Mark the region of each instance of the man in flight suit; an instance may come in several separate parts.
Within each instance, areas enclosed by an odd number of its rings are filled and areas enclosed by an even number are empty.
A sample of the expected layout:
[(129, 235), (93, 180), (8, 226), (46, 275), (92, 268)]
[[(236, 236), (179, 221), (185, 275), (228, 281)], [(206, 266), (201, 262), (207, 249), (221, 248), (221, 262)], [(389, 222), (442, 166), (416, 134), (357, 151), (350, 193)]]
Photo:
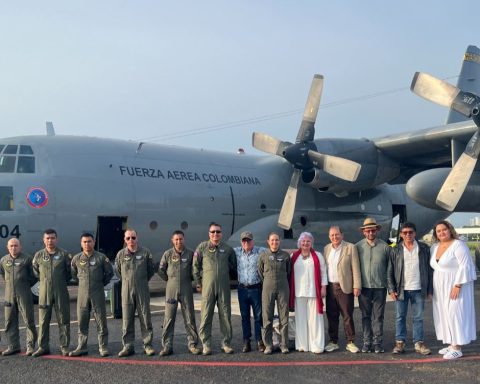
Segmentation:
[(163, 280), (167, 281), (165, 297), (165, 311), (162, 340), (163, 348), (159, 355), (166, 356), (173, 353), (173, 342), (175, 322), (178, 304), (180, 302), (182, 314), (187, 335), (189, 352), (197, 356), (201, 351), (197, 348), (198, 336), (195, 318), (192, 285), (193, 276), (192, 271), (193, 255), (193, 251), (185, 247), (184, 240), (184, 232), (177, 230), (173, 232), (171, 240), (173, 247), (165, 252), (161, 259), (158, 273)]
[(151, 320), (150, 301), (150, 295), (148, 283), (151, 278), (155, 273), (155, 269), (151, 252), (147, 249), (138, 245), (138, 237), (135, 230), (131, 229), (126, 229), (124, 236), (124, 240), (127, 246), (118, 252), (116, 258), (116, 269), (122, 281), (122, 313), (123, 323), (122, 336), (123, 348), (118, 354), (119, 357), (125, 357), (134, 354), (134, 350), (135, 330), (134, 326), (135, 310), (137, 312), (140, 323), (145, 354), (151, 356), (156, 353), (152, 346), (153, 334), (153, 329)]
[(7, 349), (1, 354), (4, 356), (12, 355), (20, 352), (18, 312), (20, 311), (27, 328), (27, 347), (26, 354), (29, 356), (33, 355), (35, 342), (37, 338), (37, 332), (35, 327), (34, 318), (33, 298), (31, 288), (35, 284), (36, 280), (32, 268), (32, 256), (25, 253), (21, 252), (22, 248), (20, 242), (17, 238), (11, 238), (7, 244), (8, 254), (3, 257), (0, 261), (0, 273), (3, 277), (5, 281), (5, 295), (4, 299), (5, 311), (5, 332), (8, 344)]
[(217, 305), (221, 331), (223, 336), (222, 347), (223, 352), (229, 354), (234, 352), (231, 346), (232, 333), (231, 316), (231, 307), (230, 274), (236, 277), (237, 269), (236, 256), (234, 250), (228, 245), (221, 241), (222, 237), (222, 229), (220, 225), (216, 223), (211, 223), (209, 227), (209, 241), (205, 241), (199, 244), (194, 254), (193, 268), (197, 291), (202, 293), (201, 320), (199, 329), (199, 333), (203, 346), (202, 355), (208, 355), (212, 354), (211, 343), (212, 322), (215, 304)]
[(106, 303), (105, 299), (104, 286), (108, 284), (113, 276), (113, 268), (107, 256), (94, 250), (95, 241), (93, 235), (89, 233), (84, 233), (81, 237), (81, 246), (83, 251), (74, 256), (72, 260), (72, 275), (74, 279), (78, 279), (77, 318), (79, 323), (78, 328), (78, 347), (68, 355), (73, 356), (79, 356), (88, 354), (87, 343), (91, 308), (93, 310), (95, 319), (97, 324), (97, 328), (100, 356), (105, 357), (109, 355), (107, 347), (108, 341), (108, 332), (106, 316)]
[(69, 352), (68, 348), (70, 341), (70, 299), (67, 284), (71, 278), (71, 255), (67, 252), (57, 246), (57, 232), (53, 229), (48, 229), (44, 231), (43, 238), (45, 248), (36, 253), (33, 260), (33, 272), (40, 282), (39, 305), (39, 325), (38, 348), (31, 356), (36, 357), (50, 353), (49, 344), (49, 334), (52, 309), (55, 308), (55, 312), (58, 324), (61, 352), (63, 356), (68, 356)]

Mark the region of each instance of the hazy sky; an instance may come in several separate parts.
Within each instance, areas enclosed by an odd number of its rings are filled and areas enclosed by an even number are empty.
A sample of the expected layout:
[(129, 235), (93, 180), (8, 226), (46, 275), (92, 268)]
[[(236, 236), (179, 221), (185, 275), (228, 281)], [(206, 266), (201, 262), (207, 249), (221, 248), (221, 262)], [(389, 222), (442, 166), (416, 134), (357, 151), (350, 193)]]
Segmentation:
[(2, 2), (0, 6), (0, 98), (1, 136), (45, 133), (45, 121), (53, 121), (57, 133), (156, 141), (162, 143), (234, 151), (241, 146), (251, 153), (251, 133), (256, 130), (265, 132), (285, 140), (295, 139), (313, 73), (325, 75), (325, 85), (317, 125), (316, 137), (374, 137), (442, 124), (448, 112), (415, 96), (408, 90), (414, 72), (421, 69), (443, 79), (458, 75), (464, 51), (469, 44), (480, 45), (478, 30), (479, 2), (399, 1), (249, 1), (170, 1), (116, 0), (46, 1)]

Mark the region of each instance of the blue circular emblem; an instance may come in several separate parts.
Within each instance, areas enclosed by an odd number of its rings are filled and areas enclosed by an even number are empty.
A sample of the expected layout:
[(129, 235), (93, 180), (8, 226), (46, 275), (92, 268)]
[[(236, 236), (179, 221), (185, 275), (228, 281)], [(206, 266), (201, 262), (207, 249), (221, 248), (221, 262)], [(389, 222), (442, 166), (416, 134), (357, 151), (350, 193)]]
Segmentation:
[(27, 202), (31, 207), (36, 208), (41, 208), (47, 205), (48, 203), (48, 195), (45, 189), (44, 189), (40, 187), (31, 187), (27, 193)]

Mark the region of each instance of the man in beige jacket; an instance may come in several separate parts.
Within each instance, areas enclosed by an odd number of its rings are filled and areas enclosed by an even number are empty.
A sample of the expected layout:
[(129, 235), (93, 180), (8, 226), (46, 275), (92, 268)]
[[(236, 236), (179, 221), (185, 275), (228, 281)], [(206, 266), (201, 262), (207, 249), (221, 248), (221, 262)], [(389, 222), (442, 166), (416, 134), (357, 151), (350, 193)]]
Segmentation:
[(353, 318), (354, 302), (354, 297), (358, 297), (361, 292), (361, 274), (359, 260), (357, 250), (354, 244), (343, 241), (343, 234), (341, 230), (338, 226), (332, 226), (329, 230), (329, 238), (331, 242), (324, 249), (324, 255), (326, 260), (328, 277), (328, 283), (326, 303), (326, 309), (328, 321), (328, 330), (330, 340), (324, 351), (330, 352), (339, 349), (338, 341), (339, 323), (340, 313), (344, 323), (344, 329), (347, 340), (346, 350), (352, 353), (357, 353), (360, 349), (354, 344), (355, 334), (355, 330)]

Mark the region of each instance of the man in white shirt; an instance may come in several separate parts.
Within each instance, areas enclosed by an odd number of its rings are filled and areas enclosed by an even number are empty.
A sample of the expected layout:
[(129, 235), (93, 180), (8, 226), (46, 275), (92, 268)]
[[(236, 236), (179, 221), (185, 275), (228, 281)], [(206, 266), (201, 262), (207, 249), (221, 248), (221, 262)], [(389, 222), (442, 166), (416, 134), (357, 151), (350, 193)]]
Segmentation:
[(340, 313), (343, 319), (345, 333), (347, 340), (346, 350), (352, 353), (359, 353), (359, 348), (354, 344), (355, 334), (355, 328), (353, 319), (354, 301), (354, 297), (358, 297), (361, 292), (361, 274), (358, 253), (356, 247), (352, 244), (344, 241), (341, 229), (337, 226), (332, 226), (329, 230), (329, 238), (331, 243), (326, 246), (324, 250), (327, 265), (328, 283), (326, 305), (326, 309), (328, 321), (328, 329), (330, 341), (324, 350), (330, 352), (339, 349), (338, 342), (339, 321)]
[(407, 333), (406, 322), (409, 301), (411, 303), (413, 323), (413, 339), (415, 351), (426, 356), (431, 353), (429, 348), (424, 343), (423, 315), (425, 299), (431, 297), (433, 290), (433, 271), (430, 265), (430, 249), (426, 244), (416, 241), (416, 227), (414, 223), (406, 222), (401, 225), (400, 235), (402, 240), (393, 250), (391, 254), (391, 261), (388, 266), (387, 282), (388, 286), (388, 291), (396, 306), (396, 327), (395, 346), (392, 353), (399, 354), (404, 352)]

